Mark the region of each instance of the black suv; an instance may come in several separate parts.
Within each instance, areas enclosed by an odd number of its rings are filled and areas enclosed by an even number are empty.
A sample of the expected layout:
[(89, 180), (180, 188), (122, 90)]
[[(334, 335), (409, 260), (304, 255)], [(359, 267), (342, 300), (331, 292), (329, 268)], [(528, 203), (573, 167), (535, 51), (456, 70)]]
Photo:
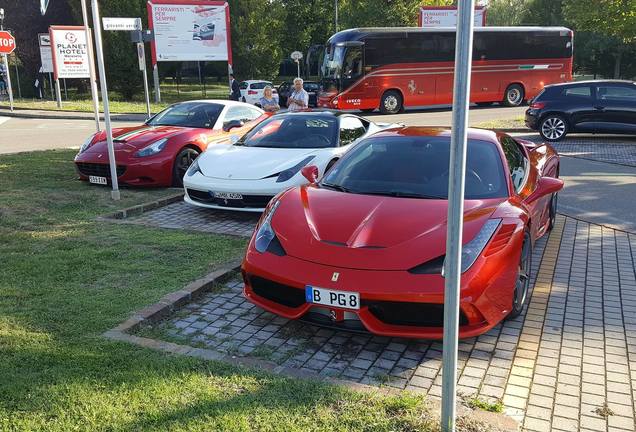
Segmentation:
[(525, 114), (525, 125), (531, 129), (537, 130), (546, 141), (557, 141), (565, 137), (567, 133), (576, 132), (624, 134), (636, 134), (636, 83), (629, 81), (605, 80), (603, 81), (585, 81), (551, 85), (545, 87), (543, 91), (532, 100), (528, 109)]

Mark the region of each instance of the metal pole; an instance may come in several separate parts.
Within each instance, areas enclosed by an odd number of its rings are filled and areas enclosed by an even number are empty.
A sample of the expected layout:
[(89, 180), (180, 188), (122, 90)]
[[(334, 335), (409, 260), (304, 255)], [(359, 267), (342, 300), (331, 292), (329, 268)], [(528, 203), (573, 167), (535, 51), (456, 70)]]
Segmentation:
[(65, 78), (62, 79), (63, 83), (64, 89), (65, 100), (68, 101), (68, 96), (66, 80)]
[(61, 93), (59, 79), (56, 79), (55, 82), (55, 91), (57, 104), (57, 108), (62, 108)]
[(335, 19), (335, 32), (338, 32), (338, 0), (334, 0)]
[[(142, 66), (142, 73), (144, 88), (144, 92), (146, 104), (148, 118), (152, 117), (150, 103), (150, 98), (146, 66), (145, 49), (143, 50), (143, 63), (139, 66)], [(141, 44), (141, 48), (143, 48), (143, 41), (138, 43)], [(140, 48), (138, 45), (138, 53), (140, 52)]]
[(199, 82), (200, 86), (202, 89), (202, 96), (203, 94), (203, 88), (202, 79), (201, 68), (200, 61), (197, 61), (198, 69)]
[(51, 94), (51, 98), (53, 101), (55, 97), (54, 94), (54, 87), (53, 83), (52, 76), (51, 72), (48, 73), (49, 81), (49, 89)]
[(155, 102), (160, 104), (161, 100), (160, 86), (158, 68), (158, 64), (155, 64), (153, 67), (154, 92), (155, 96)]
[(300, 77), (300, 63), (299, 59), (296, 59), (297, 67), (297, 77), (301, 78)]
[(81, 0), (81, 4), (82, 14), (89, 59), (89, 70), (91, 91), (91, 95), (93, 102), (93, 107), (96, 127), (96, 131), (100, 132), (99, 111), (99, 100), (95, 68), (95, 60), (91, 35), (89, 26), (88, 25), (88, 20), (86, 0)]
[(472, 56), (474, 0), (459, 0), (456, 36), (456, 45), (450, 155), (449, 170), (448, 218), (445, 270), (443, 354), (442, 404), (441, 427), (444, 432), (455, 431), (456, 403), (456, 381), (458, 338), (462, 240), (466, 154), (467, 140), (468, 114)]
[(15, 64), (14, 62), (15, 69), (16, 81), (18, 96), (18, 98), (22, 99), (21, 91), (19, 75), (17, 59), (17, 56), (14, 52), (14, 58)]
[(8, 61), (8, 55), (4, 54), (3, 56), (4, 58), (5, 72), (6, 70), (7, 87), (10, 105), (10, 111), (13, 111), (13, 94), (10, 76), (10, 71)]
[(101, 25), (97, 0), (91, 0), (93, 24), (94, 24), (95, 41), (100, 83), (104, 112), (104, 116), (110, 168), (112, 187), (111, 196), (113, 200), (120, 200), (120, 195), (118, 184), (117, 172), (110, 116), (108, 94), (102, 47), (101, 30)]

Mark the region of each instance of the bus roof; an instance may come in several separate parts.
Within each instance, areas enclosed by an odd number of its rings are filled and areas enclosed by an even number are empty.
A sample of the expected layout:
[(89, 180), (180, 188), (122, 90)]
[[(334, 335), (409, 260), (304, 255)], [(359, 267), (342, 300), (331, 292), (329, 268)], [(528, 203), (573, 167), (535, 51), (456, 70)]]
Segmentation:
[[(341, 31), (335, 34), (329, 39), (328, 43), (335, 43), (353, 41), (360, 41), (376, 34), (387, 34), (406, 35), (412, 33), (447, 32), (456, 32), (456, 27), (433, 27), (429, 28), (415, 27), (370, 27), (368, 28), (354, 28)], [(564, 27), (514, 26), (505, 27), (487, 26), (485, 27), (474, 27), (475, 32), (565, 32), (572, 33), (571, 29)]]

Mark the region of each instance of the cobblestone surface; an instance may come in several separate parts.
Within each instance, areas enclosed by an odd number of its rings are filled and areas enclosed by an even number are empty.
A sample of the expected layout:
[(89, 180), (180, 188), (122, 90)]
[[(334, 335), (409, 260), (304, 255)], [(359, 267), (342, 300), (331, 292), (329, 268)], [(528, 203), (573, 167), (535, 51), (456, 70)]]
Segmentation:
[(220, 234), (229, 234), (250, 237), (260, 216), (260, 213), (235, 212), (201, 208), (193, 206), (181, 201), (144, 213), (140, 216), (121, 219), (122, 223), (149, 225), (163, 228), (184, 229)]
[[(561, 216), (554, 231), (535, 245), (533, 258), (532, 293), (525, 313), (516, 319), (503, 322), (484, 335), (459, 342), (458, 390), (466, 395), (475, 395), (489, 401), (503, 400), (506, 413), (518, 419), (527, 431), (635, 430), (636, 388), (636, 236)], [(372, 385), (384, 385), (441, 397), (442, 342), (379, 337), (333, 330), (281, 318), (262, 310), (242, 298), (242, 282), (236, 280), (228, 283), (222, 293), (209, 293), (195, 303), (189, 304), (172, 318), (158, 325), (167, 338), (236, 355), (265, 359), (305, 371)], [(600, 415), (603, 411), (613, 413), (606, 417)]]
[[(636, 138), (629, 136), (608, 136), (598, 137), (587, 135), (573, 135), (567, 136), (564, 140), (550, 144), (562, 155), (576, 157), (603, 162), (632, 166), (636, 166)], [(537, 134), (514, 134), (516, 137), (535, 142), (543, 142), (542, 138)]]

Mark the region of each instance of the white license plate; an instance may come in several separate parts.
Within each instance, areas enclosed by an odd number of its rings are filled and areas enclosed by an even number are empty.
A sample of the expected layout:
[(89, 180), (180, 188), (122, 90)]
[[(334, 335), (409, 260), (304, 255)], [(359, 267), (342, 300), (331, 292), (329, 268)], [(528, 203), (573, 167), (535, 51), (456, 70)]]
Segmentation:
[(106, 177), (96, 176), (89, 176), (89, 182), (91, 183), (105, 185), (107, 184), (107, 179)]
[(213, 192), (215, 193), (213, 194), (215, 198), (224, 199), (241, 200), (243, 199), (242, 194), (238, 193), (217, 192)]
[(305, 287), (306, 297), (306, 301), (309, 303), (319, 304), (323, 305), (356, 310), (360, 309), (360, 298), (359, 293), (321, 288), (310, 286), (309, 285)]

